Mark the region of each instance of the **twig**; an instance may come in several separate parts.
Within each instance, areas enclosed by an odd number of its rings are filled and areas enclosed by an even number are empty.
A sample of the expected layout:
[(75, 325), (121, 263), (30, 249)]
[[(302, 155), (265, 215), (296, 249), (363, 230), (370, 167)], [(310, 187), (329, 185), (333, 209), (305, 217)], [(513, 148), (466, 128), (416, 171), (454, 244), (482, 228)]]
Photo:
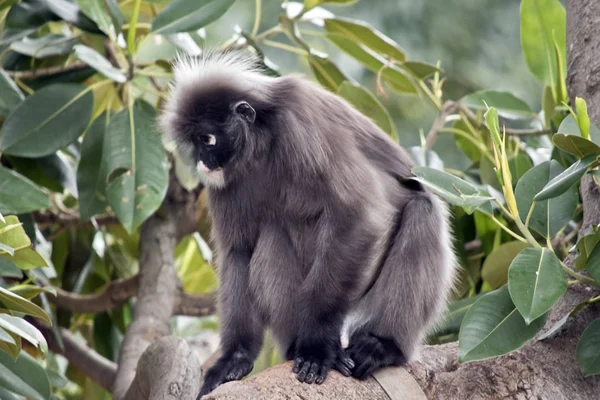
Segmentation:
[(437, 139), (438, 134), (439, 130), (443, 128), (447, 117), (458, 109), (458, 103), (451, 101), (447, 101), (443, 106), (441, 111), (434, 121), (426, 137), (426, 148), (431, 149), (435, 143)]
[(76, 71), (88, 67), (88, 65), (82, 62), (78, 61), (66, 66), (56, 66), (26, 71), (6, 71), (9, 76), (13, 78), (26, 79), (32, 79), (40, 77), (50, 76), (65, 72)]

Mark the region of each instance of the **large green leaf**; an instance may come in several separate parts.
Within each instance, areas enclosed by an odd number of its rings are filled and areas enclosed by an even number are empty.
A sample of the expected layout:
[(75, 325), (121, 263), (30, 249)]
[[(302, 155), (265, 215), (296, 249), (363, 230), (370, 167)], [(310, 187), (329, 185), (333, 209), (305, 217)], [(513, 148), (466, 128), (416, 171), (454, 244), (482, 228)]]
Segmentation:
[[(554, 42), (555, 38), (559, 49), (562, 54), (566, 54), (566, 13), (564, 8), (558, 0), (522, 0), (520, 8), (520, 29), (521, 44), (527, 65), (532, 73), (541, 81), (546, 84), (555, 85), (557, 80), (559, 65), (558, 67), (555, 51)], [(561, 69), (566, 72), (566, 63), (563, 56)]]
[(0, 260), (6, 260), (16, 265), (22, 269), (30, 269), (36, 267), (46, 266), (47, 264), (43, 258), (33, 249), (30, 238), (27, 234), (16, 216), (7, 216), (4, 222), (0, 222), (0, 242), (8, 246), (13, 249), (13, 254), (8, 254), (0, 249)]
[(0, 139), (0, 151), (10, 155), (35, 158), (49, 155), (66, 146), (76, 140), (86, 127), (90, 119), (94, 101), (91, 89), (77, 84), (55, 84), (43, 88), (27, 98), (14, 109), (5, 121)]
[(31, 356), (27, 352), (22, 351), (17, 360), (13, 360), (6, 354), (0, 352), (0, 386), (13, 392), (28, 397), (39, 399), (50, 399), (51, 393), (50, 383), (47, 375), (43, 367)]
[(47, 343), (43, 335), (31, 324), (22, 318), (0, 313), (0, 327), (9, 332), (11, 332), (21, 337), (29, 342), (36, 347), (39, 347), (45, 354), (47, 351)]
[(600, 319), (597, 319), (590, 324), (583, 332), (577, 344), (577, 349), (576, 354), (579, 367), (584, 376), (600, 375)]
[(48, 196), (37, 187), (33, 182), (12, 170), (0, 166), (0, 212), (4, 214), (20, 214), (47, 208), (51, 207)]
[(560, 133), (556, 133), (552, 138), (553, 143), (559, 148), (564, 151), (574, 155), (579, 158), (584, 158), (591, 155), (600, 156), (600, 146), (593, 142), (580, 136), (574, 135), (567, 135)]
[[(552, 237), (564, 226), (570, 221), (574, 213), (578, 203), (578, 194), (573, 186), (559, 196), (546, 200), (536, 202), (530, 218), (529, 227), (545, 237)], [(522, 221), (526, 221), (535, 196), (542, 190), (547, 183), (564, 171), (561, 165), (553, 159), (542, 163), (538, 165), (526, 172), (516, 185), (515, 194), (519, 214)]]
[(155, 116), (150, 112), (154, 110), (139, 103), (135, 103), (130, 109), (125, 109), (114, 116), (110, 122), (108, 134), (105, 138), (103, 153), (103, 163), (107, 172), (106, 181), (106, 190), (108, 202), (129, 234), (159, 207), (166, 193), (168, 182), (168, 168), (166, 154), (155, 126)]
[(116, 68), (102, 55), (93, 49), (84, 45), (76, 45), (74, 48), (76, 57), (107, 77), (117, 82), (122, 83), (128, 79), (123, 72)]
[(586, 264), (586, 268), (589, 274), (596, 282), (600, 283), (600, 246), (596, 245), (594, 249), (589, 256)]
[(346, 36), (336, 33), (328, 33), (326, 37), (331, 42), (337, 47), (357, 60), (370, 70), (377, 73), (381, 70), (381, 75), (384, 80), (389, 83), (394, 90), (400, 93), (417, 93), (417, 90), (409, 76), (399, 68), (391, 64), (387, 64), (387, 60), (382, 56), (363, 45), (347, 38)]
[(590, 166), (597, 163), (597, 156), (592, 155), (582, 159), (578, 160), (561, 173), (548, 182), (544, 187), (533, 199), (537, 201), (540, 201), (555, 197), (560, 195), (572, 187), (586, 172)]
[(370, 91), (359, 85), (355, 85), (348, 81), (344, 81), (338, 89), (338, 93), (349, 102), (358, 110), (366, 116), (373, 120), (378, 126), (392, 137), (396, 141), (398, 141), (398, 136), (396, 128), (392, 118), (386, 108), (381, 103)]
[[(576, 135), (581, 136), (581, 132), (578, 123), (574, 118), (572, 114), (568, 114), (561, 122), (557, 132), (562, 133), (566, 135)], [(600, 129), (594, 124), (590, 124), (590, 129), (589, 131), (590, 139), (596, 143), (600, 143)]]
[(567, 288), (567, 281), (559, 260), (553, 252), (548, 249), (534, 248), (524, 249), (512, 262), (508, 274), (508, 286), (511, 298), (528, 325), (545, 313), (563, 296)]
[(417, 177), (416, 179), (432, 191), (450, 203), (456, 205), (463, 207), (468, 214), (472, 213), (476, 208), (489, 214), (493, 212), (491, 201), (494, 199), (490, 194), (463, 180), (451, 174), (432, 168), (419, 166), (413, 168), (413, 172)]
[(15, 278), (20, 279), (23, 275), (21, 270), (11, 261), (7, 258), (3, 257), (0, 257), (0, 277), (9, 278)]
[(442, 72), (439, 68), (431, 64), (415, 61), (406, 61), (397, 65), (408, 72), (414, 77), (419, 80), (423, 80), (436, 72)]
[(534, 114), (530, 107), (526, 102), (510, 92), (505, 91), (485, 90), (478, 91), (465, 96), (460, 100), (461, 103), (470, 108), (487, 111), (487, 106), (496, 108), (499, 115), (508, 118), (516, 119), (517, 118), (531, 118)]
[(95, 33), (101, 33), (101, 31), (95, 23), (83, 13), (82, 13), (77, 4), (67, 0), (52, 0), (46, 2), (51, 11), (64, 20), (75, 25), (79, 28), (83, 30)]
[(81, 148), (81, 156), (77, 171), (77, 184), (79, 195), (79, 206), (80, 216), (82, 220), (88, 220), (93, 216), (101, 213), (105, 211), (108, 204), (106, 199), (104, 178), (106, 178), (102, 169), (104, 139), (108, 135), (111, 118), (111, 114), (108, 110), (95, 119), (85, 134)]
[(332, 91), (336, 92), (342, 83), (347, 79), (334, 63), (326, 56), (314, 53), (311, 53), (307, 58), (314, 75), (319, 83), (326, 88)]
[(107, 5), (104, 0), (77, 0), (78, 5), (83, 13), (97, 24), (98, 27), (107, 35), (111, 37), (111, 39), (115, 40), (117, 36), (117, 29), (111, 16), (107, 9)]
[(0, 286), (0, 303), (4, 305), (4, 308), (14, 311), (33, 316), (42, 319), (49, 323), (52, 322), (49, 317), (41, 308), (30, 301)]
[(38, 185), (45, 187), (54, 192), (62, 192), (66, 189), (71, 194), (77, 198), (77, 190), (75, 178), (75, 171), (70, 159), (59, 151), (51, 155), (34, 159), (8, 156), (12, 168), (17, 172), (28, 178)]
[(486, 359), (502, 355), (518, 349), (524, 345), (536, 335), (543, 327), (546, 321), (546, 314), (527, 325), (525, 321), (511, 300), (507, 285), (485, 295), (472, 305), (463, 320), (459, 336), (459, 362), (466, 362)]
[(26, 37), (18, 41), (13, 42), (10, 46), (10, 49), (19, 53), (37, 58), (43, 58), (60, 55), (65, 55), (70, 53), (74, 45), (74, 38), (65, 35), (57, 34), (51, 34), (38, 38), (32, 38)]
[(508, 281), (508, 276), (510, 265), (522, 250), (530, 246), (529, 244), (519, 241), (511, 241), (502, 244), (493, 250), (485, 260), (482, 267), (481, 274), (484, 281), (494, 289), (501, 287)]
[(57, 17), (49, 8), (46, 1), (28, 1), (26, 2), (21, 2), (11, 7), (6, 17), (5, 23), (7, 28), (13, 28), (21, 30), (26, 30), (40, 27), (48, 21), (58, 19)]
[(581, 270), (585, 268), (588, 260), (591, 254), (595, 249), (600, 242), (600, 226), (595, 226), (591, 225), (589, 233), (588, 231), (584, 236), (579, 238), (576, 244), (577, 253), (577, 257), (575, 260), (575, 264), (576, 270)]
[(4, 70), (0, 68), (0, 116), (7, 116), (11, 110), (15, 108), (19, 103), (23, 101), (24, 96), (17, 86)]
[(341, 34), (356, 43), (361, 43), (377, 53), (398, 61), (406, 61), (406, 56), (404, 50), (394, 41), (383, 34), (367, 23), (346, 18), (337, 17), (325, 19), (324, 24), (324, 28), (328, 33), (337, 34)]
[(152, 25), (152, 32), (157, 33), (166, 34), (182, 32), (194, 31), (203, 27), (211, 23), (221, 17), (233, 4), (236, 0), (174, 0), (157, 15)]
[(435, 335), (444, 335), (459, 332), (464, 317), (473, 304), (483, 295), (481, 293), (474, 296), (454, 301), (448, 305), (448, 307), (444, 316), (443, 322), (441, 326), (435, 330)]

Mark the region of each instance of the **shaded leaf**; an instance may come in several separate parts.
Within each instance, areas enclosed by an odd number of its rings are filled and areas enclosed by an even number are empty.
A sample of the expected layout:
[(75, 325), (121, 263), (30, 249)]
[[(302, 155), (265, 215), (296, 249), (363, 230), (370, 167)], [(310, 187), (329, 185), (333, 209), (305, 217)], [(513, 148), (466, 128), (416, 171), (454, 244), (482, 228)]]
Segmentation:
[(43, 25), (48, 21), (58, 19), (58, 17), (50, 10), (45, 1), (22, 1), (11, 8), (6, 17), (5, 23), (7, 28), (13, 28), (21, 30), (25, 30), (39, 27)]
[(461, 103), (470, 108), (481, 110), (487, 110), (486, 104), (490, 107), (496, 108), (500, 116), (513, 119), (520, 118), (528, 118), (533, 117), (534, 113), (526, 102), (510, 92), (506, 91), (486, 90), (478, 91), (465, 96), (460, 101)]
[(20, 279), (23, 275), (21, 270), (11, 261), (7, 258), (3, 257), (0, 257), (0, 277), (9, 278), (15, 278)]
[(0, 116), (7, 116), (11, 110), (15, 108), (19, 103), (23, 101), (24, 96), (17, 86), (4, 70), (0, 68)]
[(86, 132), (83, 141), (81, 149), (81, 157), (77, 171), (77, 183), (79, 194), (79, 206), (80, 216), (82, 220), (88, 220), (93, 216), (97, 214), (103, 213), (108, 205), (105, 192), (105, 173), (102, 169), (103, 149), (105, 136), (107, 136), (111, 119), (111, 113), (106, 110), (103, 114), (96, 118)]
[(0, 212), (4, 214), (21, 214), (51, 207), (48, 196), (29, 180), (21, 175), (12, 170), (0, 166)]
[(534, 198), (535, 201), (540, 201), (556, 197), (573, 187), (581, 178), (592, 165), (597, 163), (597, 158), (594, 154), (583, 159), (578, 160), (568, 168), (548, 182), (538, 194)]
[(450, 303), (444, 317), (443, 324), (440, 328), (436, 329), (435, 334), (438, 335), (444, 335), (457, 332), (459, 331), (464, 317), (473, 304), (484, 295), (480, 293), (474, 296), (454, 301)]
[(543, 327), (546, 321), (546, 314), (527, 325), (525, 321), (511, 300), (507, 286), (503, 287), (485, 295), (472, 305), (464, 317), (459, 336), (459, 362), (463, 363), (471, 361), (487, 359), (505, 354), (520, 348), (533, 338)]
[(560, 261), (550, 249), (530, 248), (522, 251), (512, 262), (509, 271), (508, 287), (513, 302), (525, 320), (528, 325), (548, 311), (564, 294), (567, 288), (567, 282), (565, 274), (562, 269)]
[(32, 180), (35, 183), (56, 192), (61, 192), (65, 189), (75, 197), (79, 196), (78, 195), (75, 178), (75, 172), (70, 160), (59, 151), (51, 155), (34, 159), (10, 156), (9, 158), (12, 168), (17, 172)]
[(20, 296), (15, 294), (8, 290), (0, 286), (0, 301), (7, 309), (36, 317), (46, 321), (46, 322), (51, 323), (51, 321), (47, 314), (39, 307), (33, 303), (26, 299)]
[(27, 98), (14, 109), (4, 123), (2, 136), (0, 136), (0, 150), (6, 154), (27, 157), (40, 157), (49, 155), (75, 141), (85, 128), (90, 119), (93, 106), (93, 95), (91, 89), (77, 84), (55, 84), (43, 88)]
[(591, 226), (591, 231), (586, 234), (577, 241), (576, 245), (577, 253), (577, 257), (574, 264), (575, 264), (576, 270), (581, 270), (586, 267), (587, 261), (590, 255), (594, 250), (600, 242), (600, 227)]
[(498, 288), (504, 285), (508, 280), (508, 276), (510, 265), (520, 252), (529, 247), (529, 244), (518, 241), (511, 241), (502, 244), (493, 250), (488, 257), (486, 257), (481, 270), (482, 279), (489, 284), (492, 289)]
[(592, 322), (583, 332), (577, 344), (576, 356), (580, 370), (585, 377), (600, 374), (600, 318)]
[(236, 0), (174, 0), (163, 9), (156, 17), (152, 25), (152, 31), (155, 33), (167, 34), (172, 33), (193, 31), (201, 28), (220, 18), (233, 4)]
[(407, 71), (417, 79), (422, 80), (437, 72), (442, 72), (439, 68), (434, 65), (422, 62), (412, 61), (406, 61), (397, 65)]
[[(571, 187), (561, 195), (548, 200), (538, 201), (536, 202), (530, 218), (529, 227), (545, 237), (552, 237), (564, 226), (570, 221), (574, 213), (578, 203), (578, 196), (574, 187)], [(554, 160), (550, 160), (538, 165), (526, 172), (516, 185), (515, 194), (519, 214), (522, 221), (526, 221), (535, 196), (538, 194), (547, 183), (564, 171), (561, 165)]]
[(320, 55), (312, 52), (308, 57), (309, 64), (318, 82), (326, 88), (332, 91), (337, 91), (341, 84), (347, 79), (334, 63), (331, 62), (327, 56)]
[(360, 112), (375, 122), (378, 126), (392, 137), (396, 141), (398, 141), (398, 136), (397, 131), (391, 116), (388, 111), (374, 95), (370, 91), (359, 85), (355, 85), (348, 81), (344, 81), (340, 86), (337, 93), (340, 95), (352, 104)]
[[(574, 118), (572, 114), (568, 114), (561, 122), (557, 132), (562, 133), (566, 135), (581, 135), (581, 132), (578, 123)], [(591, 123), (589, 132), (590, 136), (590, 139), (596, 143), (600, 143), (600, 130), (595, 124)]]
[(589, 274), (596, 282), (600, 283), (600, 246), (596, 245), (594, 249), (589, 256), (586, 264), (586, 268)]
[[(0, 372), (0, 376), (5, 376), (5, 379), (0, 378), (0, 385), (16, 393), (37, 399), (49, 399), (51, 395), (50, 383), (43, 367), (30, 355), (26, 352), (22, 351), (17, 360), (13, 360), (6, 354), (0, 353), (0, 369), (5, 370)], [(12, 381), (10, 386), (4, 385), (9, 378)], [(8, 371), (7, 375), (4, 374)]]
[(73, 48), (75, 39), (65, 35), (57, 34), (50, 34), (37, 38), (32, 38), (26, 37), (18, 41), (13, 42), (10, 46), (10, 49), (19, 53), (37, 58), (44, 58), (53, 56), (69, 54)]
[(380, 32), (370, 25), (361, 21), (354, 20), (347, 18), (338, 17), (325, 19), (324, 24), (324, 28), (328, 33), (337, 34), (341, 34), (350, 40), (356, 43), (361, 43), (378, 54), (387, 56), (394, 60), (405, 61), (406, 57), (404, 50), (394, 41)]
[(117, 82), (122, 83), (126, 81), (128, 77), (118, 69), (112, 66), (112, 64), (102, 55), (93, 49), (84, 45), (76, 45), (74, 48), (76, 57), (107, 77)]
[(584, 158), (591, 155), (600, 156), (600, 146), (593, 142), (580, 136), (574, 135), (567, 135), (560, 133), (556, 133), (552, 138), (553, 143), (562, 150), (574, 155), (579, 158)]
[(433, 168), (425, 167), (414, 167), (412, 171), (417, 177), (415, 180), (419, 181), (433, 192), (452, 204), (463, 207), (468, 214), (472, 213), (475, 209), (479, 209), (490, 214), (493, 212), (491, 201), (493, 198), (490, 194), (463, 180), (451, 174)]
[(100, 30), (101, 30), (112, 39), (115, 40), (118, 32), (113, 20), (107, 8), (107, 5), (104, 0), (77, 0), (78, 5), (83, 13), (89, 18), (96, 23)]
[(417, 166), (424, 166), (429, 167), (440, 170), (444, 171), (444, 164), (437, 153), (432, 150), (428, 150), (424, 151), (423, 147), (419, 146), (411, 146), (408, 150), (411, 156), (411, 158)]
[(31, 324), (22, 318), (13, 316), (6, 314), (0, 314), (0, 327), (9, 332), (11, 332), (21, 337), (29, 342), (36, 347), (39, 347), (45, 354), (47, 351), (47, 344), (45, 339), (41, 333)]
[(131, 109), (124, 109), (113, 117), (110, 122), (108, 134), (105, 138), (102, 163), (106, 166), (106, 190), (108, 202), (129, 234), (159, 207), (166, 193), (168, 181), (168, 167), (165, 151), (155, 127), (155, 116), (150, 113), (155, 111), (149, 107), (143, 107), (142, 103), (136, 102)]
[(79, 9), (78, 5), (66, 0), (52, 0), (46, 2), (48, 7), (57, 15), (62, 19), (74, 25), (83, 30), (94, 33), (100, 33), (102, 32), (94, 22), (83, 13)]

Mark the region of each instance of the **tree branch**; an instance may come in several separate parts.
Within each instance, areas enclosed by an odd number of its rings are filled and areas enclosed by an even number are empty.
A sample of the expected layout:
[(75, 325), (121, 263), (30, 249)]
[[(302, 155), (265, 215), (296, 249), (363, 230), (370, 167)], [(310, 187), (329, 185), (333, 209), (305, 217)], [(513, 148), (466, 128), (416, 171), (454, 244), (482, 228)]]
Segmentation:
[(9, 76), (13, 78), (26, 79), (31, 79), (55, 75), (66, 72), (74, 71), (84, 69), (88, 67), (88, 65), (82, 62), (77, 61), (69, 65), (65, 66), (62, 65), (44, 68), (40, 68), (35, 70), (21, 71), (6, 71)]

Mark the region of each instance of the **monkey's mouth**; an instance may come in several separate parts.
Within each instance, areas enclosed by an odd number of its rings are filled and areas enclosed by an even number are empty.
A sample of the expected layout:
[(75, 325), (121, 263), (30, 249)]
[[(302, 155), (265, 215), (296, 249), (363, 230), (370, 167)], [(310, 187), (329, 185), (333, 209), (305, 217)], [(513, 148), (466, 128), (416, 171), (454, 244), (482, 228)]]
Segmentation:
[(196, 168), (198, 172), (208, 175), (216, 174), (222, 171), (222, 167), (212, 169), (208, 167), (201, 161), (200, 160), (197, 164)]

